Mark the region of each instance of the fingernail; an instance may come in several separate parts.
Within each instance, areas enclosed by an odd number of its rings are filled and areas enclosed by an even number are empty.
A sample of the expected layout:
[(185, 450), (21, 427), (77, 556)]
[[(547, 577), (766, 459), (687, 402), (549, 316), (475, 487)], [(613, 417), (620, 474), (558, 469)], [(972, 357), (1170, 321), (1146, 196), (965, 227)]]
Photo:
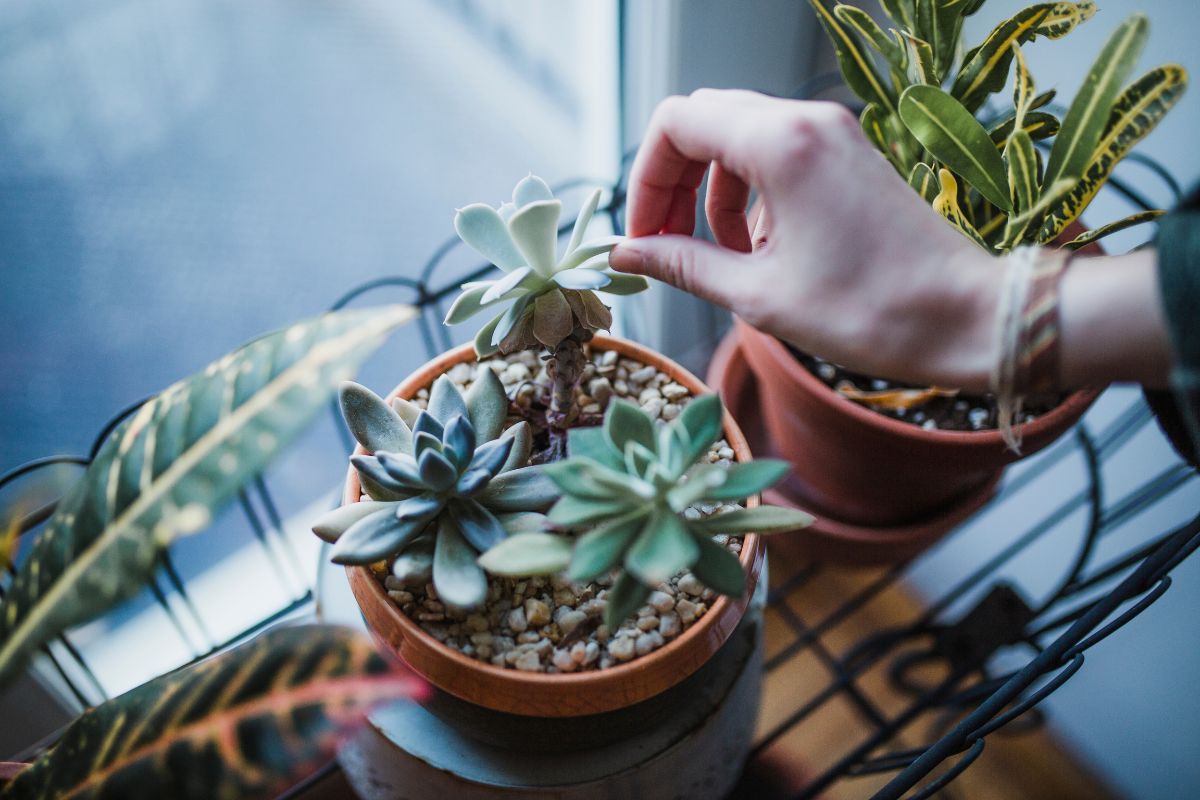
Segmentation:
[(621, 272), (641, 272), (644, 262), (643, 254), (634, 246), (624, 241), (609, 252), (609, 267)]

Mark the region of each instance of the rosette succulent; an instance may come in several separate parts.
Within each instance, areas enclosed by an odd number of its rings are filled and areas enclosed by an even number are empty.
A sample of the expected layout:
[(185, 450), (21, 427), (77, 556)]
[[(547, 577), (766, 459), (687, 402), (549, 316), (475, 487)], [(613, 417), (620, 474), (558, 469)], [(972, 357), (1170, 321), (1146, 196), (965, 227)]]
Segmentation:
[(705, 395), (690, 402), (675, 420), (659, 426), (636, 405), (616, 400), (607, 409), (603, 426), (570, 430), (568, 459), (544, 468), (563, 494), (548, 514), (549, 522), (563, 529), (586, 532), (576, 538), (541, 532), (520, 533), (500, 543), (479, 559), (491, 572), (510, 575), (545, 574), (565, 570), (570, 580), (587, 581), (619, 568), (620, 573), (608, 596), (604, 622), (613, 630), (643, 604), (654, 587), (687, 568), (708, 587), (721, 594), (740, 596), (745, 588), (745, 577), (738, 557), (712, 539), (716, 534), (769, 533), (794, 530), (812, 523), (812, 516), (794, 509), (762, 505), (703, 516), (696, 507), (733, 503), (758, 494), (781, 479), (787, 472), (787, 463), (773, 458), (733, 464), (709, 464), (704, 457), (722, 432), (723, 409), (717, 395)]
[(312, 530), (332, 545), (332, 561), (343, 564), (370, 564), (392, 558), (391, 572), (407, 584), (432, 582), (442, 602), (464, 610), (479, 606), (487, 596), (487, 577), (476, 561), (477, 556), (505, 539), (511, 532), (543, 526), (544, 512), (558, 496), (557, 487), (538, 467), (526, 466), (533, 445), (529, 424), (523, 421), (504, 430), (509, 404), (503, 386), (490, 368), (483, 367), (465, 396), (445, 374), (431, 388), (427, 411), (400, 399), (388, 404), (364, 386), (349, 382), (342, 385), (340, 397), (343, 414), (353, 435), (370, 454), (350, 457), (368, 499), (337, 508), (318, 521)]

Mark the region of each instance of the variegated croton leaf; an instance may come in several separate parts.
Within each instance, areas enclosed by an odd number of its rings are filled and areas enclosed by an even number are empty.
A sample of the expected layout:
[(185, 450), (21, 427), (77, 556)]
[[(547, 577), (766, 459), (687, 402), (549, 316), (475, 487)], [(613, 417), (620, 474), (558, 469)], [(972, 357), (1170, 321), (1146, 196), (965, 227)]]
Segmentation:
[(643, 277), (623, 274), (608, 269), (607, 254), (621, 238), (611, 237), (585, 241), (585, 234), (600, 201), (601, 190), (594, 190), (580, 211), (562, 257), (557, 256), (558, 224), (562, 206), (542, 179), (530, 175), (516, 185), (511, 201), (496, 208), (477, 202), (457, 211), (454, 227), (463, 241), (507, 274), (496, 280), (465, 284), (444, 320), (449, 325), (458, 324), (483, 311), (510, 303), (506, 310), (494, 316), (477, 334), (474, 347), (480, 358), (499, 352), (506, 354), (541, 345), (552, 350), (577, 329), (594, 331), (611, 328), (612, 315), (594, 292), (625, 295), (643, 291), (648, 285)]
[(722, 594), (741, 596), (746, 582), (739, 559), (712, 539), (715, 534), (770, 533), (795, 530), (811, 524), (813, 517), (795, 509), (761, 505), (703, 517), (692, 509), (699, 504), (717, 505), (751, 498), (783, 478), (789, 466), (772, 458), (727, 465), (709, 464), (704, 456), (723, 430), (723, 407), (715, 394), (694, 398), (676, 419), (660, 425), (637, 406), (620, 400), (610, 402), (602, 428), (574, 428), (569, 435), (570, 459), (546, 466), (547, 473), (562, 494), (548, 515), (553, 525), (582, 534), (574, 539), (557, 534), (533, 532), (513, 535), (483, 555), (479, 561), (491, 572), (516, 576), (564, 571), (570, 580), (587, 581), (616, 569), (621, 571), (608, 597), (604, 620), (612, 630), (641, 606), (653, 588), (683, 569), (690, 569), (705, 585)]
[(423, 682), (406, 672), (397, 672), (374, 648), (367, 636), (342, 627), (309, 625), (277, 628), (232, 651), (156, 679), (84, 713), (65, 732), (59, 742), (0, 791), (2, 800), (43, 800), (47, 798), (120, 798), (124, 800), (211, 800), (215, 798), (268, 798), (276, 795), (332, 758), (339, 742), (377, 704), (403, 698), (419, 699), (428, 690)]
[(82, 478), (64, 498), (22, 564), (0, 608), (0, 681), (12, 676), (32, 650), (66, 628), (94, 618), (137, 591), (152, 572), (160, 554), (176, 537), (200, 531), (247, 480), (258, 474), (287, 443), (306, 426), (339, 381), (346, 379), (389, 330), (414, 317), (410, 306), (331, 313), (257, 339), (208, 366), (204, 371), (172, 386), (150, 400), (111, 434)]

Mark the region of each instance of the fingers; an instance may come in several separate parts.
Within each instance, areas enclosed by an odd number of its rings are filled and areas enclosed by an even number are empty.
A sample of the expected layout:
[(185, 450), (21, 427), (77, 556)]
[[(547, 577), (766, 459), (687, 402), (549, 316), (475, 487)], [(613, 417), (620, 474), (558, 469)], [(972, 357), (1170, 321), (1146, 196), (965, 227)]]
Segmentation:
[(694, 229), (694, 211), (685, 209), (690, 199), (693, 209), (698, 188), (710, 163), (719, 162), (747, 183), (752, 183), (752, 160), (744, 150), (744, 144), (753, 132), (758, 108), (766, 103), (778, 102), (752, 92), (701, 90), (688, 97), (672, 97), (662, 102), (656, 110), (631, 170), (627, 225), (630, 236), (637, 237), (665, 232), (687, 234)]
[(714, 162), (709, 180), (706, 201), (706, 216), (718, 244), (740, 252), (751, 252), (751, 243), (745, 208), (751, 191), (749, 185), (718, 162)]
[(722, 247), (681, 235), (645, 237), (623, 241), (609, 253), (609, 264), (618, 271), (639, 274), (657, 279), (724, 307), (734, 309), (741, 295), (739, 274), (750, 268), (749, 257)]

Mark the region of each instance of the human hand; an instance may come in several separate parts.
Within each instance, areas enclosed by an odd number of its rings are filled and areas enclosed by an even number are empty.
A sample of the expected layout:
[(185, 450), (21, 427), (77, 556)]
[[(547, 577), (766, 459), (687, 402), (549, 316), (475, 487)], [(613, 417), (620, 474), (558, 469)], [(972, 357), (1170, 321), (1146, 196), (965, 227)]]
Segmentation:
[[(631, 171), (628, 212), (629, 239), (610, 253), (613, 268), (654, 277), (726, 307), (756, 327), (821, 357), (879, 377), (986, 390), (992, 358), (992, 326), (1001, 273), (995, 259), (956, 232), (931, 210), (867, 142), (854, 115), (838, 104), (777, 99), (746, 91), (700, 90), (687, 97), (670, 97), (658, 106)], [(692, 239), (698, 188), (709, 173), (705, 211), (717, 245)], [(759, 193), (763, 212), (752, 233), (744, 213), (752, 189)]]

